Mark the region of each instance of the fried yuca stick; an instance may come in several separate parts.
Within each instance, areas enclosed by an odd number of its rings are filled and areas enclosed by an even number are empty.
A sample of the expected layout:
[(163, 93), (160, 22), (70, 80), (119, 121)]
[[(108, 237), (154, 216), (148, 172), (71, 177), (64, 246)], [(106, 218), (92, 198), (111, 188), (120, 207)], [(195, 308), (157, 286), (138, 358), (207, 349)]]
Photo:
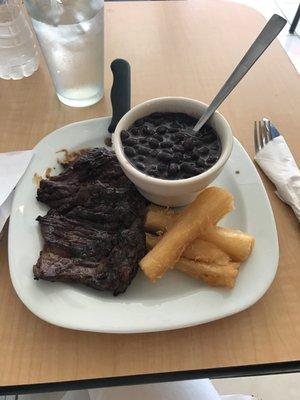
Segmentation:
[[(156, 232), (160, 230), (164, 232), (168, 230), (172, 226), (175, 221), (182, 213), (182, 211), (177, 211), (177, 212), (172, 209), (151, 204), (149, 208), (146, 216), (145, 227), (148, 231), (152, 232)], [(212, 218), (211, 222), (212, 226), (219, 222), (223, 215), (219, 218), (216, 214), (216, 216)]]
[[(183, 253), (181, 258), (175, 263), (175, 268), (185, 273), (195, 279), (205, 281), (208, 285), (213, 286), (227, 287), (230, 288), (234, 287), (240, 264), (238, 263), (230, 262), (229, 257), (225, 254), (228, 259), (224, 265), (218, 264), (216, 261), (212, 260), (214, 254), (210, 257), (205, 256), (202, 258), (206, 259), (210, 258), (211, 260), (203, 263), (203, 259), (196, 261), (196, 262), (186, 257), (186, 253), (189, 248), (189, 246)], [(148, 250), (152, 249), (160, 240), (159, 236), (152, 235), (147, 233), (146, 236), (146, 244)]]
[(234, 262), (230, 262), (224, 266), (193, 261), (185, 258), (180, 258), (175, 265), (175, 268), (185, 273), (195, 279), (202, 280), (210, 286), (214, 286), (232, 288), (234, 287), (240, 264)]
[(211, 226), (205, 233), (202, 237), (215, 244), (226, 253), (231, 256), (233, 260), (239, 261), (243, 261), (247, 259), (251, 253), (254, 245), (255, 239), (254, 237), (243, 232), (237, 229), (223, 228), (224, 227)]
[(180, 214), (180, 212), (176, 213), (171, 209), (163, 207), (158, 206), (151, 204), (146, 215), (145, 228), (147, 231), (152, 232), (162, 231), (164, 232), (168, 230), (172, 226), (176, 219)]
[[(201, 262), (209, 263), (213, 263), (219, 265), (224, 265), (230, 263), (230, 258), (225, 252), (221, 250), (214, 244), (204, 240), (197, 238), (186, 248), (182, 254), (182, 256), (188, 259)], [(148, 250), (152, 249), (159, 241), (163, 237), (146, 233), (146, 243)]]
[[(200, 232), (199, 238), (213, 243), (236, 261), (243, 261), (248, 258), (253, 248), (255, 239), (254, 237), (236, 229), (224, 228), (212, 225), (204, 232)], [(164, 232), (169, 229), (180, 215), (180, 212), (175, 213), (174, 211), (161, 207), (155, 206), (150, 206), (149, 210), (146, 217), (145, 227), (146, 231), (155, 232), (163, 231)]]
[(214, 221), (220, 219), (227, 213), (233, 209), (233, 197), (230, 193), (223, 189), (215, 187), (210, 187), (201, 192), (193, 202), (185, 209), (181, 213), (174, 223), (159, 242), (140, 262), (140, 266), (143, 271), (150, 280), (154, 281), (162, 277), (166, 270), (173, 267), (180, 257), (182, 253), (189, 244), (199, 236), (201, 231), (204, 231), (206, 227)]

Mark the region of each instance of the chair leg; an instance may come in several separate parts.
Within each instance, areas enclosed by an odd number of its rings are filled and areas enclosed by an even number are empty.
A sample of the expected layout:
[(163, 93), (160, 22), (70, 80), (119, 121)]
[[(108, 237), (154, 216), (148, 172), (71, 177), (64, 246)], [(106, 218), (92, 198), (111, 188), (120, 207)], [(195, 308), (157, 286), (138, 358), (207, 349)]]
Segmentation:
[(292, 22), (291, 26), (289, 30), (289, 31), (292, 35), (294, 33), (300, 18), (300, 4), (299, 4), (296, 14)]

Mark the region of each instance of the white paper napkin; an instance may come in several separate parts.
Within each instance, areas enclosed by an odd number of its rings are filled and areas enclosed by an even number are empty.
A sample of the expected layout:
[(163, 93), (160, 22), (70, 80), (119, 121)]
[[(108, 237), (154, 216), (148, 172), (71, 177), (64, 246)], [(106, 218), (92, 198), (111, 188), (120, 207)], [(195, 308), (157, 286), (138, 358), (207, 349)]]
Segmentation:
[(277, 190), (276, 193), (280, 199), (289, 205), (293, 210), (299, 222), (300, 220), (300, 171), (287, 144), (282, 136), (278, 136), (269, 142), (258, 152), (254, 158), (257, 163), (268, 177), (275, 185)]
[(13, 192), (16, 185), (24, 173), (29, 164), (31, 159), (33, 155), (33, 151), (29, 150), (30, 151), (23, 151), (4, 153), (0, 153), (0, 233), (3, 228), (6, 221), (10, 214), (13, 197)]

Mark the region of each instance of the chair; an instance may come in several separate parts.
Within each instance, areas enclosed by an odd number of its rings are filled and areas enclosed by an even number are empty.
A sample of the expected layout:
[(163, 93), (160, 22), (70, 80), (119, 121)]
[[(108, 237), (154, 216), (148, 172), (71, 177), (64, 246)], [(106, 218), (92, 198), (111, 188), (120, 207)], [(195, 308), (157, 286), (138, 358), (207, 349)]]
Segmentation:
[(290, 28), (289, 31), (292, 34), (294, 34), (296, 28), (300, 18), (300, 3), (299, 5), (297, 11), (293, 20)]

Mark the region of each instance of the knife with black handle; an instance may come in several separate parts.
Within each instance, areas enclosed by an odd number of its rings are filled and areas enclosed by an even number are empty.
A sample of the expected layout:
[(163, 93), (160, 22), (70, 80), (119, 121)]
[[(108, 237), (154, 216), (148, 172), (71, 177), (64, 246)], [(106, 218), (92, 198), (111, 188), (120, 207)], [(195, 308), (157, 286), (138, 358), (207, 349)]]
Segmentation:
[(111, 133), (113, 133), (120, 119), (130, 110), (131, 94), (131, 81), (130, 64), (126, 60), (122, 59), (115, 59), (111, 64), (111, 68), (113, 75), (113, 83), (111, 91), (112, 117), (108, 130)]

